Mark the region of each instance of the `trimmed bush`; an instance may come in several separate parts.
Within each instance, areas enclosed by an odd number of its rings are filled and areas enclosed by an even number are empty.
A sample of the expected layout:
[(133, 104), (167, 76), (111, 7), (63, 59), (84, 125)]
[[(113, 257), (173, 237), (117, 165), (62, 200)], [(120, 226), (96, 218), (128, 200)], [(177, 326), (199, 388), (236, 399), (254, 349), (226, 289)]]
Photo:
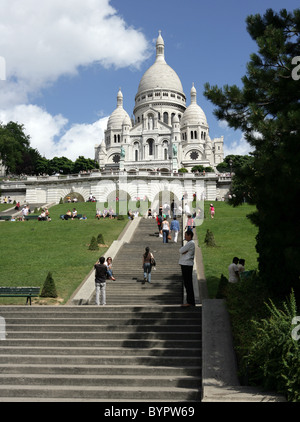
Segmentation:
[(104, 244), (104, 239), (102, 234), (98, 234), (97, 239), (97, 244)]
[(211, 232), (208, 228), (207, 230), (204, 242), (205, 242), (206, 246), (211, 247), (215, 247), (216, 245), (213, 232)]
[(95, 236), (92, 237), (92, 238), (88, 249), (94, 251), (99, 250), (98, 242), (97, 241)]
[(57, 293), (55, 284), (51, 272), (48, 272), (46, 279), (43, 286), (42, 291), (40, 295), (42, 297), (55, 298), (58, 296)]

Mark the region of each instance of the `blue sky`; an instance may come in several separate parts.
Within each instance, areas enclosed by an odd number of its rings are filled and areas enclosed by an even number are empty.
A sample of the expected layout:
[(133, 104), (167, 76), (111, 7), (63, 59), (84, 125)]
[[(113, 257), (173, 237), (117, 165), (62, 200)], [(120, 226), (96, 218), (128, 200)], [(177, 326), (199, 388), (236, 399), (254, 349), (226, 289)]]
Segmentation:
[(251, 53), (256, 51), (256, 46), (246, 31), (245, 19), (249, 14), (264, 13), (269, 7), (277, 11), (283, 8), (291, 11), (300, 6), (297, 0), (254, 0), (250, 1), (226, 0), (185, 0), (153, 0), (149, 2), (134, 0), (66, 0), (62, 2), (58, 0), (0, 0), (0, 56), (6, 60), (6, 80), (0, 80), (0, 120), (4, 123), (14, 120), (24, 124), (27, 132), (31, 137), (31, 144), (48, 158), (63, 155), (75, 160), (80, 154), (93, 159), (94, 144), (102, 141), (107, 118), (116, 107), (116, 96), (120, 86), (123, 92), (125, 109), (131, 116), (134, 106), (134, 100), (142, 74), (153, 64), (155, 57), (155, 42), (160, 29), (165, 43), (165, 59), (180, 77), (189, 106), (191, 86), (195, 83), (198, 103), (206, 114), (212, 138), (224, 135), (225, 153), (247, 154), (250, 149), (243, 139), (242, 133), (233, 131), (222, 122), (218, 122), (213, 114), (213, 105), (203, 97), (204, 82), (214, 85), (235, 84), (240, 85)]

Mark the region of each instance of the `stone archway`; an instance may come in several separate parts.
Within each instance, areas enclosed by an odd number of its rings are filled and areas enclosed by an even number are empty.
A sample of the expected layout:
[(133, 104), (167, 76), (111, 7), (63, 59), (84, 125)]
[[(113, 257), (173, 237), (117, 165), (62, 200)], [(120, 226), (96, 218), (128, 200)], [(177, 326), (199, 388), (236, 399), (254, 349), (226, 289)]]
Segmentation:
[(78, 202), (85, 202), (85, 201), (83, 197), (80, 193), (71, 191), (73, 192), (68, 193), (63, 199), (63, 203)]

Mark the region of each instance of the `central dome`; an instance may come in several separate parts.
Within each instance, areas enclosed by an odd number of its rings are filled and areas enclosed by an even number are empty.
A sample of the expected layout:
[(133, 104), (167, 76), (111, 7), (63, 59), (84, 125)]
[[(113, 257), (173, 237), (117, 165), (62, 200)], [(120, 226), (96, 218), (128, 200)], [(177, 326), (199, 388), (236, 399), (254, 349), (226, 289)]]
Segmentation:
[(156, 60), (154, 64), (145, 72), (140, 82), (138, 89), (138, 95), (145, 91), (158, 89), (162, 89), (176, 92), (180, 93), (184, 95), (182, 85), (180, 80), (176, 72), (166, 63), (164, 55), (164, 42), (160, 32), (156, 44)]

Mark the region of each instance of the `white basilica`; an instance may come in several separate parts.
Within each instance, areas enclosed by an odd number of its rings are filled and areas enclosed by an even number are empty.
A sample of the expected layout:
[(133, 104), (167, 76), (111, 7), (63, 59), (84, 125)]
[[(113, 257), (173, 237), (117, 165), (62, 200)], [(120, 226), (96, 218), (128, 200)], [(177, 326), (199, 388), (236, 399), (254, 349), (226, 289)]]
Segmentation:
[(176, 172), (183, 167), (189, 170), (197, 164), (213, 168), (224, 160), (223, 145), (223, 137), (211, 139), (209, 135), (209, 128), (205, 114), (201, 107), (197, 103), (197, 93), (193, 84), (190, 94), (191, 98), (190, 105), (186, 107), (186, 97), (177, 73), (165, 62), (164, 41), (159, 31), (156, 46), (156, 59), (154, 63), (144, 74), (139, 84), (138, 91), (135, 98), (135, 106), (133, 112), (134, 118), (131, 119), (123, 107), (123, 96), (120, 89), (117, 95), (117, 106), (110, 116), (105, 133), (105, 138), (100, 145), (95, 146), (95, 158), (101, 169), (111, 169), (131, 171), (142, 170), (157, 170), (171, 172)]

